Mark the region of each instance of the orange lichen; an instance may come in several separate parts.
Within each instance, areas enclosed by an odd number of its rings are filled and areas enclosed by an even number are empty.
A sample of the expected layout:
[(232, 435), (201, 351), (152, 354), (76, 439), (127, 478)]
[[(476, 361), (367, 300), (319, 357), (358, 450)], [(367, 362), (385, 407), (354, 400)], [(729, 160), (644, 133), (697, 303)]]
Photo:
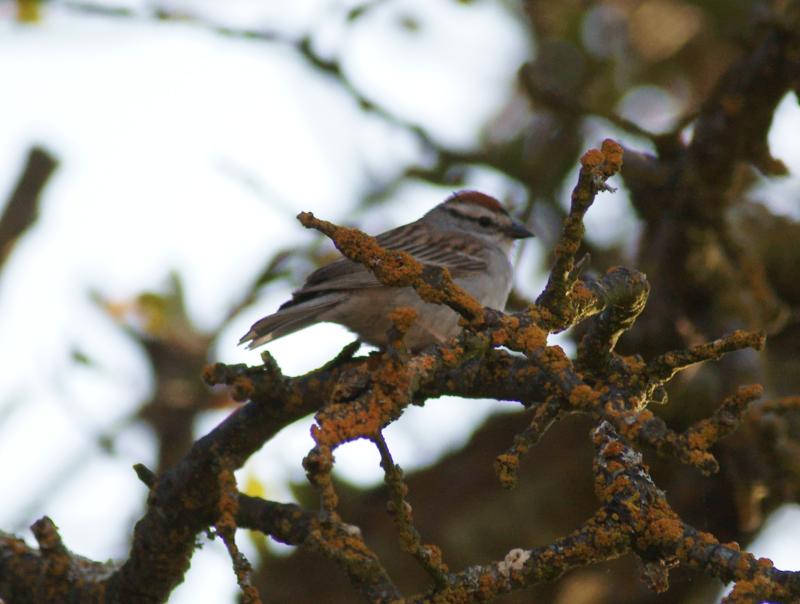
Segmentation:
[(630, 355), (628, 356), (622, 356), (618, 357), (624, 364), (631, 373), (636, 374), (637, 379), (639, 377), (638, 375), (646, 369), (646, 364), (642, 358), (637, 355)]
[(514, 348), (523, 352), (530, 353), (539, 348), (543, 348), (547, 342), (547, 332), (536, 325), (531, 324), (521, 329), (514, 331), (512, 336), (512, 340), (514, 344)]
[(607, 409), (607, 413), (617, 416), (619, 421), (614, 422), (621, 434), (632, 440), (637, 439), (643, 426), (654, 417), (653, 413), (648, 409), (620, 412)]
[(573, 300), (580, 302), (587, 303), (591, 301), (595, 298), (595, 294), (589, 289), (584, 281), (576, 281), (570, 290), (570, 294)]
[(620, 541), (620, 535), (621, 531), (617, 527), (610, 529), (602, 525), (596, 525), (595, 529), (592, 533), (592, 544), (596, 547), (602, 550), (609, 549)]
[(303, 466), (307, 473), (310, 482), (320, 490), (322, 506), (332, 517), (335, 517), (335, 510), (338, 505), (338, 498), (332, 482), (331, 473), (334, 460), (330, 447), (317, 445), (304, 459)]
[(439, 281), (432, 284), (421, 278), (414, 281), (412, 285), (423, 300), (431, 303), (446, 304), (458, 310), (472, 324), (476, 326), (483, 324), (483, 307), (462, 288), (453, 281), (447, 268), (439, 268)]
[(403, 334), (407, 333), (416, 319), (417, 317), (417, 311), (410, 307), (398, 307), (391, 312), (388, 317), (397, 331)]
[(569, 396), (569, 403), (572, 408), (579, 409), (592, 409), (600, 398), (600, 394), (589, 386), (584, 384), (581, 384), (572, 389)]
[(671, 515), (658, 518), (649, 522), (645, 528), (646, 530), (645, 536), (648, 541), (654, 544), (665, 545), (670, 546), (678, 542), (682, 539), (684, 531), (684, 525), (676, 515), (672, 514)]
[(220, 486), (220, 494), (217, 507), (219, 515), (216, 525), (219, 530), (235, 531), (236, 527), (235, 516), (238, 511), (238, 491), (235, 477), (233, 472), (230, 469), (224, 468), (218, 472), (218, 479)]
[[(491, 574), (483, 573), (478, 580), (478, 601), (489, 601), (498, 591), (495, 579)], [(463, 594), (462, 598), (456, 598), (444, 600), (442, 602), (462, 602), (471, 601), (467, 594)]]
[(444, 365), (450, 367), (457, 366), (464, 354), (464, 349), (459, 346), (448, 346), (440, 349), (442, 360)]
[(701, 428), (690, 433), (687, 438), (687, 443), (690, 449), (696, 450), (707, 449), (715, 442), (718, 431), (716, 426), (709, 424), (704, 424)]
[(625, 449), (625, 445), (621, 442), (617, 440), (613, 440), (606, 444), (602, 451), (603, 456), (608, 457), (616, 457), (621, 455)]
[(623, 163), (623, 148), (615, 141), (611, 139), (605, 139), (600, 147), (604, 157), (605, 169), (606, 176), (610, 176), (620, 171)]
[(573, 367), (571, 360), (567, 356), (563, 349), (557, 345), (545, 347), (540, 358), (541, 363), (546, 366), (547, 369), (554, 372), (561, 373), (570, 369)]
[(514, 333), (519, 327), (519, 318), (507, 315), (502, 317), (499, 326), (493, 329), (492, 334), (491, 332), (492, 344), (495, 346), (505, 345), (511, 338)]
[(545, 325), (550, 323), (554, 320), (554, 316), (548, 309), (536, 304), (531, 304), (522, 313), (530, 319), (534, 323), (538, 325)]
[(750, 401), (763, 395), (764, 387), (759, 384), (750, 384), (752, 385), (741, 386), (738, 390), (736, 396), (746, 400), (741, 403), (744, 404)]
[(384, 363), (372, 374), (373, 386), (367, 399), (331, 404), (317, 413), (317, 424), (311, 434), (319, 445), (334, 447), (342, 443), (362, 437), (370, 437), (376, 434), (391, 421), (397, 418), (410, 401), (407, 395), (409, 391), (412, 376), (408, 365), (397, 365), (390, 363)]
[(222, 363), (214, 363), (203, 366), (201, 375), (204, 382), (213, 385), (224, 383), (224, 372), (227, 367)]
[(443, 555), (440, 547), (434, 544), (427, 544), (422, 547), (428, 559), (430, 565), (434, 566), (441, 570), (443, 573), (447, 573), (449, 569), (447, 565), (443, 560)]
[(591, 169), (595, 168), (603, 163), (604, 159), (604, 154), (600, 150), (596, 149), (590, 149), (581, 157), (580, 162), (583, 168), (592, 170)]
[(520, 461), (519, 455), (507, 453), (501, 454), (496, 457), (494, 465), (495, 471), (501, 484), (505, 488), (510, 488), (516, 485), (517, 479), (517, 473)]
[(583, 169), (591, 171), (599, 171), (604, 178), (607, 178), (618, 172), (622, 168), (623, 152), (622, 146), (610, 139), (605, 139), (602, 144), (600, 150), (595, 149), (591, 149), (584, 154), (581, 158), (581, 165)]

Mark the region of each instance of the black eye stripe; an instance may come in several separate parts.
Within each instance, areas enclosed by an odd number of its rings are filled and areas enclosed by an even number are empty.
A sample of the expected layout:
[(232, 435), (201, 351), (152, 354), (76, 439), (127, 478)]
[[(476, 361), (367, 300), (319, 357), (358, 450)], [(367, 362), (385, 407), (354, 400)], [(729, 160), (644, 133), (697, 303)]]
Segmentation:
[(453, 208), (444, 207), (444, 209), (449, 213), (454, 216), (471, 221), (480, 225), (480, 226), (487, 227), (497, 223), (491, 218), (487, 216), (474, 217), (460, 212)]

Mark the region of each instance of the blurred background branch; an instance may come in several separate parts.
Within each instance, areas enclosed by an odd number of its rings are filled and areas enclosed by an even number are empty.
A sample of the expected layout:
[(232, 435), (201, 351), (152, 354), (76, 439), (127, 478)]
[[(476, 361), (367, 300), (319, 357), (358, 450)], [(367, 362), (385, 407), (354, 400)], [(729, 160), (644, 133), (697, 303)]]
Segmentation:
[(0, 216), (0, 271), (8, 258), (15, 244), (28, 228), (32, 226), (38, 217), (42, 193), (52, 174), (58, 166), (58, 161), (46, 149), (37, 146), (30, 149), (18, 180), (6, 203)]

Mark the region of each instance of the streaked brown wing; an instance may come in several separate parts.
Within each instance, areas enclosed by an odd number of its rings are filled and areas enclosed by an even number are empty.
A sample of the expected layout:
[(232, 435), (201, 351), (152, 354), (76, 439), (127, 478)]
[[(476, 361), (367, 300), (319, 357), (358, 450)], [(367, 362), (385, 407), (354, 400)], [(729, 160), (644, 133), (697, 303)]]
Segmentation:
[[(454, 238), (446, 234), (432, 233), (427, 226), (416, 222), (393, 229), (378, 236), (377, 241), (383, 248), (400, 251), (406, 251), (422, 263), (447, 267), (454, 278), (470, 272), (487, 270), (487, 263), (483, 256), (481, 242), (476, 238), (465, 236)], [(292, 305), (307, 299), (320, 292), (363, 288), (379, 286), (379, 281), (361, 264), (342, 258), (318, 269), (309, 275), (303, 287), (294, 292), (293, 299), (284, 306)]]
[(453, 237), (451, 233), (434, 233), (430, 228), (419, 223), (413, 223), (387, 232), (377, 237), (378, 241), (384, 248), (408, 252), (422, 263), (440, 266), (447, 266), (454, 277), (465, 272), (482, 271), (487, 270), (487, 263), (484, 257), (483, 246), (477, 238), (465, 235)]

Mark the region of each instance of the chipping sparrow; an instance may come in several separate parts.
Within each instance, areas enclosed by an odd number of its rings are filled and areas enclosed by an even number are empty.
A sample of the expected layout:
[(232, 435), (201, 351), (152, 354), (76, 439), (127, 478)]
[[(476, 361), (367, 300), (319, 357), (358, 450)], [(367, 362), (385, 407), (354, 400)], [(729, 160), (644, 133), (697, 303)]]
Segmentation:
[[(459, 315), (449, 307), (423, 302), (413, 289), (384, 286), (361, 264), (342, 258), (314, 271), (299, 290), (273, 314), (257, 321), (240, 341), (251, 349), (318, 322), (335, 322), (352, 330), (366, 343), (385, 348), (390, 323), (388, 316), (396, 307), (412, 307), (418, 316), (405, 337), (405, 344), (413, 351), (444, 341), (460, 332)], [(483, 305), (503, 310), (512, 285), (512, 267), (508, 257), (514, 240), (534, 236), (520, 222), (512, 218), (496, 199), (477, 191), (461, 191), (452, 195), (416, 221), (378, 235), (376, 240), (383, 248), (406, 251), (422, 263), (447, 267), (454, 281)]]

